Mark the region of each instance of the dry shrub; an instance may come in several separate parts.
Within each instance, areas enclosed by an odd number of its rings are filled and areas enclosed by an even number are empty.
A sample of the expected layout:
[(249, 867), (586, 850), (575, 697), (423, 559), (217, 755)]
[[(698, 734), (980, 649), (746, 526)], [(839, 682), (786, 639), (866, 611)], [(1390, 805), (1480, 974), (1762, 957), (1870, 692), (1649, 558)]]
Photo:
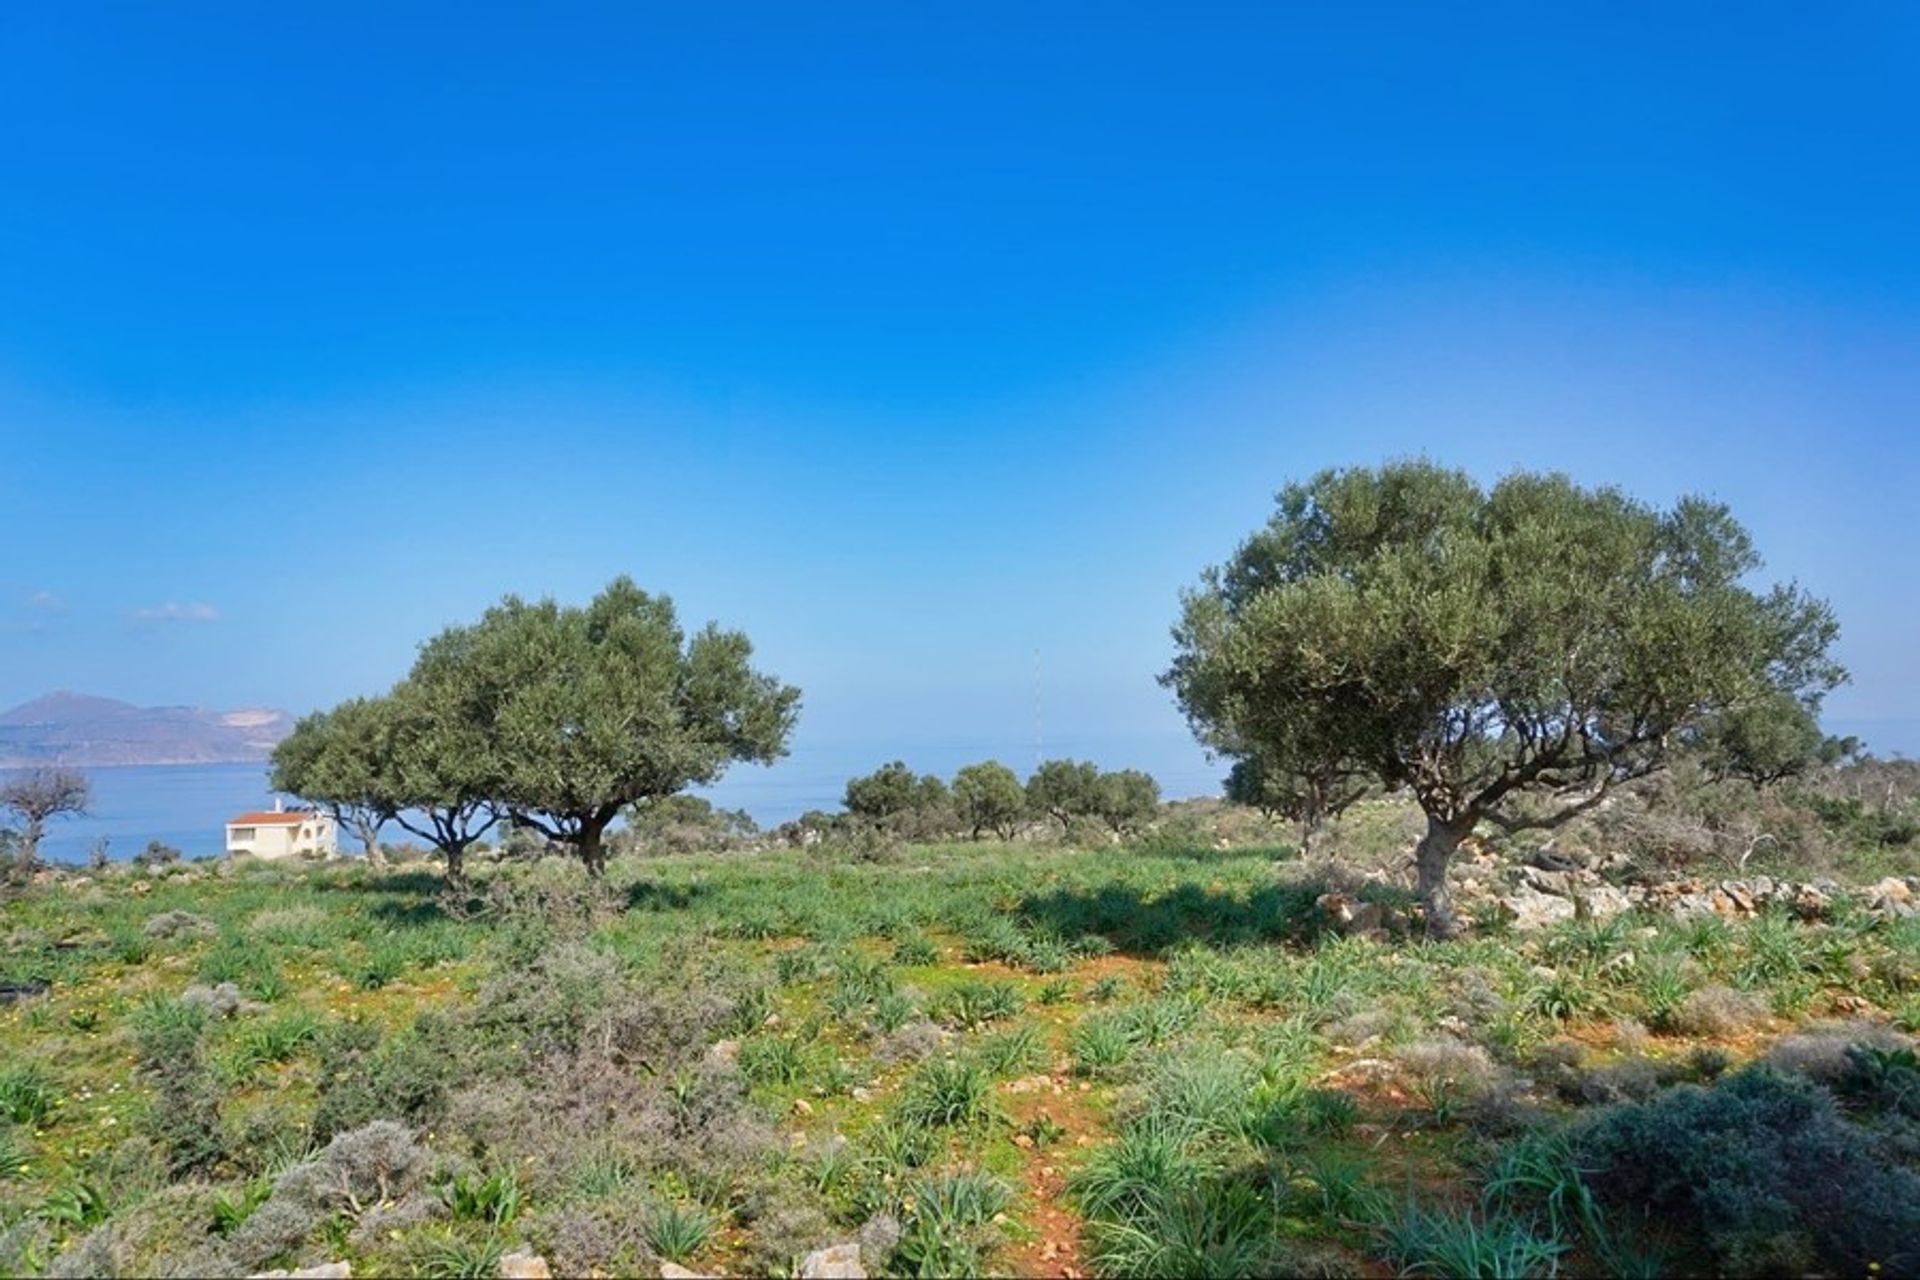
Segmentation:
[(1706, 1037), (1726, 1038), (1735, 1036), (1762, 1022), (1769, 1014), (1766, 1000), (1755, 994), (1743, 992), (1721, 985), (1712, 985), (1693, 991), (1675, 1013), (1674, 1027), (1683, 1034)]
[(1885, 1025), (1856, 1021), (1816, 1022), (1774, 1042), (1763, 1061), (1782, 1071), (1803, 1076), (1822, 1084), (1832, 1085), (1847, 1077), (1850, 1065), (1848, 1051), (1857, 1044), (1884, 1051), (1895, 1051), (1909, 1046), (1914, 1042)]

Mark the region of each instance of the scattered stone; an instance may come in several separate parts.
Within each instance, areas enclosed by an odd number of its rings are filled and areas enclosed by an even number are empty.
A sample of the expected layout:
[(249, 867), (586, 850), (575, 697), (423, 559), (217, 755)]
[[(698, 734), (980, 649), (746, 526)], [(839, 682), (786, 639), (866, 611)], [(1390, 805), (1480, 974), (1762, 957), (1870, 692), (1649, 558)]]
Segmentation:
[(848, 1242), (813, 1251), (804, 1258), (798, 1274), (801, 1280), (866, 1280), (867, 1273), (861, 1264), (859, 1243)]
[(1628, 892), (1616, 887), (1605, 884), (1577, 891), (1573, 898), (1576, 908), (1576, 914), (1595, 921), (1606, 921), (1624, 913), (1633, 907), (1634, 903)]
[(351, 1264), (343, 1259), (308, 1268), (290, 1270), (278, 1269), (254, 1273), (250, 1280), (351, 1280)]
[(1364, 902), (1344, 894), (1328, 893), (1316, 898), (1316, 906), (1342, 934), (1379, 939), (1385, 936), (1383, 911), (1378, 903)]
[(706, 1273), (696, 1272), (670, 1261), (661, 1261), (660, 1266), (660, 1273), (661, 1280), (714, 1280), (711, 1276)]
[(552, 1272), (544, 1257), (523, 1248), (500, 1258), (500, 1275), (503, 1280), (551, 1280)]
[(716, 1065), (733, 1066), (737, 1064), (739, 1044), (737, 1040), (723, 1039), (713, 1044), (708, 1050), (706, 1056), (708, 1062)]
[(43, 980), (34, 979), (18, 982), (0, 983), (0, 1006), (4, 1006), (45, 994), (50, 990), (50, 984)]
[(1575, 903), (1569, 899), (1552, 895), (1523, 884), (1511, 893), (1496, 900), (1496, 904), (1515, 930), (1526, 931), (1543, 929), (1551, 925), (1573, 919), (1576, 914)]
[(812, 1115), (813, 1107), (805, 1098), (795, 1097), (793, 1104), (793, 1110), (795, 1114), (803, 1117)]
[(234, 1016), (246, 1003), (238, 987), (230, 982), (224, 982), (212, 987), (198, 984), (188, 987), (179, 998), (180, 1004), (202, 1007), (214, 1017), (222, 1019)]
[(219, 934), (218, 924), (208, 918), (184, 911), (170, 910), (160, 912), (149, 918), (143, 927), (143, 933), (147, 938), (158, 940), (177, 938), (196, 939), (212, 938)]

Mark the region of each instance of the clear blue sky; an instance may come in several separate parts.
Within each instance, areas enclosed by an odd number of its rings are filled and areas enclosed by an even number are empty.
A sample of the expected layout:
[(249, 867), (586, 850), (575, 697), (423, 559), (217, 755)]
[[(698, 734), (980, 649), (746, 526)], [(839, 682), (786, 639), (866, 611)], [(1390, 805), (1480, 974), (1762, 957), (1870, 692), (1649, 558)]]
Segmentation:
[(581, 599), (618, 571), (755, 637), (763, 663), (807, 690), (800, 747), (851, 741), (912, 758), (939, 742), (1031, 742), (1034, 650), (1041, 651), (1048, 738), (1111, 758), (1183, 731), (1161, 688), (1178, 590), (1264, 518), (1274, 489), (1317, 468), (1422, 451), (1490, 478), (1513, 466), (1555, 467), (1664, 501), (1689, 490), (1725, 498), (1755, 531), (1771, 567), (1835, 601), (1855, 682), (1829, 710), (1881, 749), (1920, 752), (1920, 11), (1910, 6), (1159, 6), (224, 6), (71, 4), (0, 8), (0, 705), (62, 686), (147, 702), (313, 707), (388, 684), (424, 636), (509, 591)]

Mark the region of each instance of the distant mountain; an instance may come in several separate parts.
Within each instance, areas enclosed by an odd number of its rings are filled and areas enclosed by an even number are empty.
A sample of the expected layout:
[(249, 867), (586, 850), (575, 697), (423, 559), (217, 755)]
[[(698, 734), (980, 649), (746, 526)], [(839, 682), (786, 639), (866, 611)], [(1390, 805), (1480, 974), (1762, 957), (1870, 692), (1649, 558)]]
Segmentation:
[(121, 701), (62, 691), (41, 697), (0, 714), (0, 769), (54, 764), (78, 766), (194, 764), (264, 761), (295, 722), (286, 712), (268, 708), (247, 708), (225, 712), (189, 707), (137, 707)]

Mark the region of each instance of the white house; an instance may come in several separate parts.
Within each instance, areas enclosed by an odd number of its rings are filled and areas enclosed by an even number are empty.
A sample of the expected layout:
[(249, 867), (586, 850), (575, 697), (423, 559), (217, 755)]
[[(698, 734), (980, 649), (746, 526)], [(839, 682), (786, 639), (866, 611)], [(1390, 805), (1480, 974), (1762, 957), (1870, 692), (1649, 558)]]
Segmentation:
[(240, 813), (226, 823), (226, 850), (229, 855), (246, 854), (269, 859), (303, 855), (332, 856), (336, 853), (336, 826), (331, 816), (311, 810), (286, 810), (277, 798), (273, 810)]

